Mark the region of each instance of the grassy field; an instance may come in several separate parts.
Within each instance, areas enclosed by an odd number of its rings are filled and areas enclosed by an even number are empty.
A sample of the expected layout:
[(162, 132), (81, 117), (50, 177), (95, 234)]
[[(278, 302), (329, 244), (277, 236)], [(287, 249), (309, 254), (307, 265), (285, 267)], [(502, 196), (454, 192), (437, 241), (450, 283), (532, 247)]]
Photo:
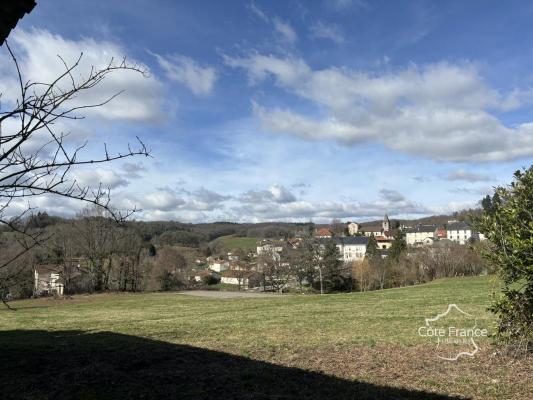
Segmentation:
[(223, 243), (226, 249), (233, 251), (237, 249), (242, 249), (251, 251), (255, 251), (258, 243), (259, 239), (255, 238), (234, 236), (233, 234), (228, 236), (223, 236), (216, 239), (216, 241), (219, 241)]
[[(45, 366), (48, 374), (56, 368), (61, 376), (69, 376), (64, 366), (49, 366), (57, 359), (64, 359), (69, 368), (75, 370), (80, 363), (96, 363), (114, 379), (123, 379), (121, 367), (115, 363), (132, 363), (130, 374), (143, 375), (125, 386), (142, 394), (145, 386), (137, 387), (139, 379), (154, 376), (163, 382), (168, 382), (170, 372), (180, 368), (176, 359), (191, 365), (184, 373), (197, 381), (206, 374), (211, 375), (205, 397), (195, 393), (197, 387), (181, 380), (178, 386), (183, 398), (216, 398), (221, 392), (232, 398), (301, 398), (310, 381), (324, 383), (305, 394), (305, 398), (328, 398), (334, 394), (323, 391), (335, 387), (335, 398), (449, 398), (460, 395), (470, 398), (527, 398), (533, 388), (526, 375), (533, 373), (530, 362), (496, 354), (488, 338), (479, 342), (481, 350), (475, 357), (452, 362), (436, 359), (434, 344), (416, 334), (425, 318), (441, 313), (453, 302), (476, 317), (478, 326), (494, 331), (494, 319), (486, 310), (496, 285), (489, 277), (441, 279), (425, 285), (374, 292), (330, 295), (295, 295), (264, 298), (229, 299), (211, 299), (188, 296), (176, 293), (112, 294), (81, 296), (65, 300), (43, 299), (13, 302), (18, 311), (0, 310), (0, 347), (3, 351), (2, 374), (21, 374), (30, 363)], [(47, 398), (59, 395), (52, 389), (33, 389), (36, 376), (22, 374), (25, 378), (17, 378), (18, 385), (4, 378), (0, 384), (0, 393), (8, 393), (13, 390), (28, 394), (27, 398)], [(118, 398), (111, 386), (100, 383), (100, 389), (95, 393), (72, 387), (79, 398)], [(265, 387), (264, 376), (293, 382), (288, 392), (272, 392), (279, 381)], [(161, 387), (158, 397), (174, 394), (175, 385)], [(5, 368), (12, 363), (22, 363), (19, 372)], [(448, 393), (448, 397), (431, 397), (430, 392)], [(224, 386), (225, 379), (237, 379), (230, 388)], [(92, 380), (103, 380), (101, 375), (90, 375)], [(248, 370), (263, 371), (260, 378)], [(144, 398), (154, 398), (149, 390)], [(197, 365), (211, 365), (203, 369)], [(173, 379), (183, 379), (183, 374)]]

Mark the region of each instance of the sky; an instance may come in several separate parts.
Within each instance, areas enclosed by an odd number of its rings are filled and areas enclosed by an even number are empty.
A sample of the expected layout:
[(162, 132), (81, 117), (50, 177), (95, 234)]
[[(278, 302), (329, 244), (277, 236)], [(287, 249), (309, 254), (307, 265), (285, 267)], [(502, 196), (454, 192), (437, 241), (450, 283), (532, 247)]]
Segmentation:
[[(83, 53), (79, 75), (123, 57), (147, 71), (145, 76), (130, 72), (116, 72), (78, 101), (98, 101), (123, 90), (119, 97), (99, 109), (86, 111), (84, 120), (64, 122), (56, 128), (69, 133), (73, 143), (89, 141), (85, 157), (102, 156), (104, 141), (113, 152), (123, 151), (138, 135), (152, 152), (151, 158), (140, 157), (73, 171), (72, 178), (85, 185), (110, 187), (113, 206), (122, 209), (141, 208), (134, 218), (144, 220), (176, 220), (186, 222), (230, 221), (235, 222), (294, 221), (323, 223), (337, 217), (345, 221), (364, 221), (382, 217), (386, 213), (393, 218), (410, 218), (447, 213), (478, 206), (479, 200), (497, 186), (510, 183), (514, 170), (531, 166), (533, 153), (533, 4), (515, 1), (368, 1), (364, 0), (208, 1), (135, 0), (125, 1), (38, 0), (34, 11), (22, 19), (8, 40), (20, 61), (25, 78), (40, 81), (51, 80), (63, 70), (58, 54), (70, 65)], [(58, 215), (74, 215), (81, 205), (53, 197), (31, 198), (31, 205)], [(5, 102), (14, 101), (13, 67), (3, 46), (0, 50), (0, 91)]]

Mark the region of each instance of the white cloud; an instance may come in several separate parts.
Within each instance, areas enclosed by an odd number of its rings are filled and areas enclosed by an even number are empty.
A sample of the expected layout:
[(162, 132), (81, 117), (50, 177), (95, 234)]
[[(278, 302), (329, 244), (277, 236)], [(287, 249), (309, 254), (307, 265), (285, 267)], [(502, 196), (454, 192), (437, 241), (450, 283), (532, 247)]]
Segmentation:
[(361, 0), (326, 0), (326, 4), (327, 4), (334, 9), (338, 11), (345, 11), (353, 6), (356, 6), (362, 8), (369, 8), (368, 4), (365, 1)]
[(253, 14), (265, 22), (269, 22), (269, 18), (263, 10), (252, 1), (249, 5), (248, 7)]
[(205, 219), (210, 218), (205, 212), (221, 211), (224, 208), (223, 203), (231, 199), (231, 196), (223, 195), (211, 190), (201, 187), (192, 191), (182, 189), (178, 192), (168, 187), (158, 188), (143, 196), (125, 193), (113, 196), (114, 206), (121, 209), (142, 209), (142, 214), (144, 219), (152, 218), (170, 220), (168, 219), (184, 220), (183, 216), (188, 215), (186, 221), (191, 221), (194, 215), (198, 218), (194, 221), (202, 221), (201, 217)]
[(202, 66), (192, 59), (185, 56), (175, 54), (164, 57), (156, 54), (156, 58), (160, 66), (169, 80), (177, 82), (187, 87), (196, 95), (207, 95), (211, 93), (217, 80), (218, 74), (215, 68), (208, 66)]
[(252, 1), (248, 6), (248, 8), (252, 14), (260, 19), (264, 22), (268, 24), (272, 24), (275, 32), (278, 35), (278, 39), (285, 44), (293, 45), (297, 41), (298, 37), (296, 32), (289, 22), (283, 20), (276, 16), (271, 17), (264, 11)]
[(508, 95), (503, 98), (500, 108), (504, 111), (509, 111), (516, 110), (529, 105), (533, 104), (533, 88), (527, 88), (523, 89), (515, 89), (511, 91)]
[(297, 39), (297, 35), (295, 31), (288, 22), (285, 22), (280, 19), (276, 17), (273, 20), (273, 24), (274, 28), (278, 34), (280, 34), (284, 39), (284, 40), (290, 44), (294, 44), (295, 43)]
[(486, 187), (458, 187), (451, 189), (450, 190), (451, 193), (477, 195), (478, 197), (485, 196), (488, 194), (492, 194), (494, 192), (494, 188), (492, 187), (484, 186)]
[(100, 168), (94, 169), (79, 169), (72, 173), (72, 177), (76, 180), (79, 185), (83, 187), (87, 186), (92, 187), (97, 187), (101, 184), (103, 188), (113, 189), (129, 185), (129, 181), (112, 170)]
[[(88, 77), (92, 67), (100, 69), (106, 67), (113, 58), (116, 65), (128, 54), (126, 50), (118, 44), (107, 41), (99, 41), (89, 38), (84, 38), (77, 41), (66, 39), (59, 35), (55, 35), (45, 30), (34, 29), (29, 31), (18, 28), (10, 35), (11, 45), (17, 56), (25, 79), (38, 82), (52, 82), (66, 70), (58, 55), (69, 65), (73, 65), (83, 52), (80, 63), (74, 72), (74, 80)], [(120, 119), (127, 120), (155, 120), (161, 118), (162, 85), (152, 76), (148, 77), (138, 72), (122, 70), (111, 73), (98, 85), (92, 89), (78, 95), (70, 104), (75, 105), (97, 104), (124, 90), (122, 94), (106, 105), (93, 109), (85, 110), (85, 114), (95, 115), (110, 120)], [(15, 77), (13, 68), (6, 70), (9, 66), (3, 54), (4, 59), (0, 71), (3, 81), (0, 85), (0, 91), (4, 93), (3, 99), (14, 100), (18, 94), (15, 90)], [(128, 59), (128, 64), (136, 65), (148, 73), (148, 68), (132, 59)], [(70, 84), (70, 77), (65, 77), (59, 84), (64, 87)]]
[(254, 103), (253, 110), (267, 131), (292, 134), (307, 139), (332, 139), (348, 144), (372, 141), (380, 143), (392, 149), (433, 159), (453, 161), (496, 161), (512, 159), (533, 155), (533, 123), (524, 123), (511, 128), (506, 126), (490, 111), (502, 106), (504, 96), (487, 86), (474, 66), (469, 64), (456, 65), (441, 63), (419, 66), (413, 65), (396, 71), (381, 74), (337, 68), (313, 70), (302, 60), (297, 58), (280, 58), (269, 55), (254, 54), (248, 57), (238, 58), (225, 57), (227, 65), (242, 68), (246, 71), (250, 82), (254, 85), (271, 76), (276, 85), (316, 105), (321, 110), (314, 115), (326, 115), (320, 118), (299, 114), (290, 109), (276, 108), (268, 109)]
[(182, 209), (193, 211), (211, 211), (223, 208), (223, 203), (231, 198), (231, 196), (223, 195), (211, 190), (202, 187), (190, 193), (190, 198), (182, 207)]
[(311, 219), (327, 220), (333, 218), (358, 218), (358, 219), (379, 217), (386, 213), (393, 215), (407, 214), (412, 215), (420, 215), (430, 213), (428, 209), (416, 203), (404, 199), (404, 200), (395, 203), (388, 200), (379, 200), (372, 203), (348, 202), (326, 201), (313, 202), (301, 200), (282, 204), (270, 202), (262, 202), (246, 203), (233, 208), (234, 212), (245, 220), (253, 220), (257, 221), (274, 220), (303, 221)]
[(281, 204), (295, 202), (296, 198), (294, 194), (290, 190), (279, 184), (274, 184), (266, 190), (254, 191), (247, 191), (240, 197), (240, 201), (244, 203), (268, 203)]
[(398, 202), (402, 202), (406, 200), (404, 196), (402, 194), (395, 190), (386, 189), (382, 189), (379, 191), (379, 195), (382, 200), (396, 203)]
[(283, 185), (276, 184), (271, 186), (266, 190), (248, 191), (242, 194), (238, 199), (238, 203), (231, 208), (241, 221), (265, 221), (272, 220), (295, 221), (317, 220), (326, 221), (332, 218), (375, 218), (387, 213), (394, 215), (406, 214), (413, 215), (420, 215), (430, 213), (429, 209), (408, 199), (400, 193), (394, 190), (382, 189), (379, 193), (379, 199), (372, 202), (342, 201), (311, 201), (297, 198), (287, 189)]
[(478, 182), (486, 182), (491, 180), (490, 176), (475, 173), (467, 171), (463, 169), (459, 169), (450, 173), (446, 178), (448, 180), (453, 181), (457, 181)]
[(310, 32), (312, 37), (322, 39), (328, 39), (340, 44), (344, 42), (344, 37), (338, 25), (334, 24), (327, 24), (320, 21), (310, 26)]
[(122, 168), (126, 176), (130, 178), (140, 178), (142, 173), (145, 173), (147, 170), (145, 166), (141, 163), (139, 162), (135, 163), (131, 162), (126, 162), (122, 164)]
[(169, 190), (159, 190), (148, 194), (139, 199), (133, 200), (138, 205), (144, 210), (149, 211), (175, 211), (186, 202), (175, 193)]
[(427, 176), (420, 175), (418, 176), (413, 177), (413, 181), (414, 180), (420, 183), (425, 183), (431, 181), (431, 178)]

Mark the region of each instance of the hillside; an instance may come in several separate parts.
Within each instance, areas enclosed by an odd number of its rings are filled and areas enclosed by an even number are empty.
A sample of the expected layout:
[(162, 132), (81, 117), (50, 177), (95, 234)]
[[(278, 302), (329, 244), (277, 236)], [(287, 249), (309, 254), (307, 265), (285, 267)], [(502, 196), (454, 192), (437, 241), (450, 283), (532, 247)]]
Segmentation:
[(255, 252), (257, 245), (259, 241), (258, 238), (248, 237), (241, 237), (233, 235), (229, 235), (227, 236), (223, 236), (216, 239), (210, 244), (214, 246), (216, 242), (220, 242), (224, 247), (226, 249), (230, 252), (234, 251), (237, 249), (241, 249)]

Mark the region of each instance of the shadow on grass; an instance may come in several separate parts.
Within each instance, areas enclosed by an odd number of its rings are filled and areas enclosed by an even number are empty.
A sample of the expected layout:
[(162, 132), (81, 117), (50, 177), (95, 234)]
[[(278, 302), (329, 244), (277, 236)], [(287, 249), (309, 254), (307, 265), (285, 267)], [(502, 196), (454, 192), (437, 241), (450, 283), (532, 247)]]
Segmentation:
[(2, 399), (231, 399), (422, 399), (426, 400), (453, 399), (448, 396), (381, 386), (355, 381), (351, 381), (295, 368), (290, 368), (219, 352), (113, 333), (91, 333), (80, 331), (49, 332), (45, 331), (22, 331), (0, 331), (0, 394)]

